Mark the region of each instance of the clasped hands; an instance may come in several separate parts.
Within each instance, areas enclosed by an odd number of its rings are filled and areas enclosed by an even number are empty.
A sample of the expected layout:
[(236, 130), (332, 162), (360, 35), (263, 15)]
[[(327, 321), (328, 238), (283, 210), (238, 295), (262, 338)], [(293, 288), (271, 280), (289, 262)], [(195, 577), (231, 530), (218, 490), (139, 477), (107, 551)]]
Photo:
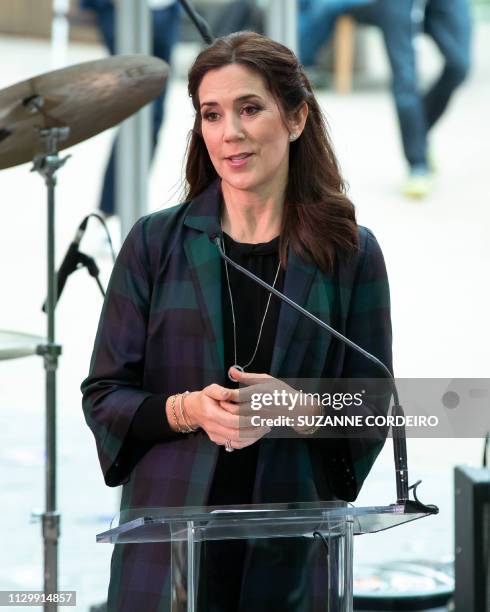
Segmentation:
[[(271, 427), (258, 425), (254, 426), (252, 422), (257, 422), (258, 414), (262, 423), (268, 418), (277, 417), (278, 413), (277, 405), (273, 402), (261, 404), (259, 411), (256, 406), (257, 398), (267, 395), (286, 393), (285, 397), (290, 397), (299, 394), (296, 390), (282, 381), (267, 374), (242, 372), (232, 367), (228, 370), (232, 378), (245, 386), (239, 389), (230, 389), (216, 384), (212, 384), (197, 392), (191, 392), (184, 401), (188, 420), (193, 428), (197, 427), (202, 428), (213, 442), (219, 445), (227, 445), (234, 449), (241, 449), (253, 444), (271, 431)], [(317, 406), (303, 407), (303, 413), (317, 414), (321, 412)], [(294, 430), (298, 433), (312, 433), (308, 429), (293, 425)]]

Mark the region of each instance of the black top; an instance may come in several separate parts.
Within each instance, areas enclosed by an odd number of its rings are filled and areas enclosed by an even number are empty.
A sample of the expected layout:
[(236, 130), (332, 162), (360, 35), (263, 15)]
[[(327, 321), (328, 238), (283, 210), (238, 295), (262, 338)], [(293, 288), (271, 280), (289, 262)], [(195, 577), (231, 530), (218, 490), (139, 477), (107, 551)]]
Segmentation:
[[(237, 364), (243, 366), (248, 363), (254, 353), (269, 295), (267, 291), (228, 264), (228, 274), (235, 315), (237, 343)], [(220, 446), (215, 472), (208, 499), (208, 505), (243, 504), (251, 502), (259, 444), (256, 443), (231, 453), (226, 452), (224, 446)], [(255, 244), (239, 243), (224, 233), (225, 251), (232, 259), (270, 284), (274, 283), (279, 261), (278, 255), (279, 237), (267, 243)], [(125, 444), (140, 441), (160, 442), (183, 435), (171, 429), (166, 417), (164, 396), (152, 396), (144, 401), (136, 413)], [(256, 373), (269, 373), (270, 369), (281, 300), (272, 295), (257, 351), (252, 363), (245, 370)], [(228, 378), (228, 370), (235, 362), (232, 311), (224, 261), (222, 261), (222, 303), (224, 342), (225, 384), (231, 388), (238, 386)], [(275, 287), (282, 291), (284, 280), (284, 270), (280, 269)]]
[[(237, 365), (245, 366), (253, 356), (258, 339), (260, 327), (270, 294), (256, 283), (228, 265), (228, 273), (235, 315), (237, 343)], [(208, 500), (208, 505), (229, 504), (251, 504), (259, 444), (255, 443), (242, 449), (229, 453), (221, 445)], [(274, 282), (278, 266), (278, 253), (279, 237), (267, 243), (255, 244), (237, 243), (224, 233), (225, 251), (232, 259), (270, 284)], [(272, 295), (256, 355), (252, 363), (246, 367), (246, 372), (269, 373), (270, 369), (281, 300)], [(222, 262), (222, 302), (224, 341), (224, 357), (227, 386), (238, 387), (228, 377), (228, 369), (235, 363), (232, 312), (224, 262)], [(284, 271), (280, 269), (275, 288), (282, 289), (284, 278)]]

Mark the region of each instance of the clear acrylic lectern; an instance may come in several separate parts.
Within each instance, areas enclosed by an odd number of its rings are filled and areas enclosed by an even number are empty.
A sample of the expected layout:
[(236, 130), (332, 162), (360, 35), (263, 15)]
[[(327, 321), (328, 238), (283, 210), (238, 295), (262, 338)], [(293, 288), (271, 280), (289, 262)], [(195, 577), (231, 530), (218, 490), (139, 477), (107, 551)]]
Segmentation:
[(276, 540), (280, 538), (318, 538), (324, 547), (326, 557), (324, 583), (328, 586), (324, 610), (331, 612), (350, 612), (352, 608), (352, 592), (353, 536), (380, 531), (435, 513), (431, 508), (412, 502), (387, 506), (357, 508), (342, 501), (328, 502), (212, 507), (197, 507), (137, 508), (121, 512), (113, 521), (110, 530), (97, 535), (97, 542), (114, 543), (168, 542), (171, 546), (171, 601), (169, 605), (170, 612), (193, 612), (198, 609), (201, 547), (205, 542), (243, 539), (255, 542), (262, 539)]

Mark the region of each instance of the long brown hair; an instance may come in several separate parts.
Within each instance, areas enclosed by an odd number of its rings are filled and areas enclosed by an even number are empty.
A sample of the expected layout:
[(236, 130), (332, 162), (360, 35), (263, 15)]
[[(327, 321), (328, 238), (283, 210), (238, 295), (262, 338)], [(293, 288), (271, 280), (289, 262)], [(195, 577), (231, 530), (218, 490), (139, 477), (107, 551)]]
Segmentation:
[(190, 200), (204, 191), (218, 176), (211, 161), (201, 134), (201, 117), (198, 90), (203, 78), (208, 71), (232, 64), (240, 64), (260, 74), (278, 103), (282, 112), (288, 114), (295, 111), (306, 101), (309, 111), (305, 127), (299, 139), (291, 143), (290, 148), (288, 182), (286, 190), (280, 242), (280, 257), (282, 265), (286, 265), (288, 244), (301, 257), (312, 260), (325, 272), (333, 271), (336, 254), (353, 252), (358, 246), (358, 234), (354, 206), (346, 195), (344, 184), (327, 130), (326, 123), (307, 76), (295, 55), (286, 47), (266, 37), (253, 32), (243, 31), (220, 38), (199, 54), (189, 72), (188, 91), (196, 111), (195, 121), (188, 145), (186, 167), (186, 200)]

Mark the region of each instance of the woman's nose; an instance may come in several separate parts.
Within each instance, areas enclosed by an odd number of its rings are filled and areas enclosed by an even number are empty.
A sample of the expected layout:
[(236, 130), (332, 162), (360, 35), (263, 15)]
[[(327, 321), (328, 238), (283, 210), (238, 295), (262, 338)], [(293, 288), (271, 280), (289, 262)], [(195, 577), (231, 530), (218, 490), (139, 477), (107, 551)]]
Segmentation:
[(224, 124), (224, 130), (223, 137), (225, 141), (230, 141), (243, 139), (244, 136), (242, 124), (240, 117), (233, 114), (231, 114), (225, 117)]

